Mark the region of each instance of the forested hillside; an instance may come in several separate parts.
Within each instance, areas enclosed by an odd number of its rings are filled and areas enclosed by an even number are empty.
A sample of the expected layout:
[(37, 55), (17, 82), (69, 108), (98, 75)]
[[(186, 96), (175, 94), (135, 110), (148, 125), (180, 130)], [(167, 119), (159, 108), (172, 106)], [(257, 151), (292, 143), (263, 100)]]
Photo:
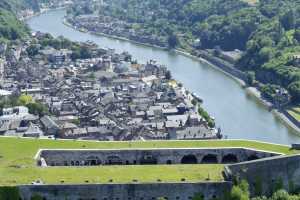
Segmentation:
[[(25, 7), (25, 1), (17, 0), (1, 0), (0, 3), (0, 40), (14, 40), (19, 39), (27, 35), (28, 34), (28, 30), (24, 23), (21, 22), (17, 19), (16, 14), (19, 9), (24, 9)], [(29, 0), (27, 3), (30, 4)]]
[[(133, 29), (144, 29), (150, 34), (171, 38), (172, 45), (190, 51), (193, 47), (197, 49), (210, 49), (215, 48), (225, 50), (230, 50), (239, 49), (245, 52), (241, 59), (236, 65), (237, 68), (255, 75), (256, 79), (263, 83), (267, 84), (266, 91), (271, 91), (271, 96), (277, 85), (288, 89), (297, 104), (300, 100), (300, 62), (294, 60), (300, 52), (300, 0), (200, 0), (105, 0), (106, 6), (99, 12), (106, 15), (112, 16), (131, 23)], [(87, 11), (90, 9), (82, 9)]]

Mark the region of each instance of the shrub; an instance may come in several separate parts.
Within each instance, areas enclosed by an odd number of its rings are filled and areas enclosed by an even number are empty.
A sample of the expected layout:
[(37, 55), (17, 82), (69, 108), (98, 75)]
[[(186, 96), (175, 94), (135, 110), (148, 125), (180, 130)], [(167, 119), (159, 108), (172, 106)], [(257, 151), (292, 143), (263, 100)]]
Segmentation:
[(16, 187), (0, 187), (0, 200), (19, 200), (20, 197), (18, 188)]

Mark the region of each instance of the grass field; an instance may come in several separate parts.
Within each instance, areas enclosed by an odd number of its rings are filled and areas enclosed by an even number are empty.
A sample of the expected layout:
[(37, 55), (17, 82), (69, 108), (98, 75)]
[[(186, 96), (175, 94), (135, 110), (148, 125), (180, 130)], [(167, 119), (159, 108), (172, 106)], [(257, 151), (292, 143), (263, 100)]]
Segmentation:
[(85, 167), (59, 167), (43, 168), (37, 167), (34, 157), (39, 149), (94, 149), (139, 148), (192, 147), (245, 147), (277, 152), (287, 154), (296, 153), (285, 146), (248, 141), (235, 140), (231, 141), (164, 141), (142, 142), (108, 142), (68, 141), (46, 140), (15, 138), (0, 137), (0, 185), (9, 185), (28, 184), (39, 179), (46, 183), (52, 184), (64, 182), (65, 184), (72, 183), (108, 183), (111, 178), (114, 183), (127, 183), (137, 179), (140, 182), (156, 182), (158, 178), (163, 182), (180, 182), (182, 178), (192, 182), (197, 181), (206, 181), (209, 177), (209, 180), (214, 181), (222, 180), (222, 175), (223, 165), (171, 165), (135, 166), (102, 166), (83, 168)]
[(295, 106), (297, 107), (292, 107), (287, 110), (288, 113), (294, 118), (299, 121), (300, 121), (300, 106)]

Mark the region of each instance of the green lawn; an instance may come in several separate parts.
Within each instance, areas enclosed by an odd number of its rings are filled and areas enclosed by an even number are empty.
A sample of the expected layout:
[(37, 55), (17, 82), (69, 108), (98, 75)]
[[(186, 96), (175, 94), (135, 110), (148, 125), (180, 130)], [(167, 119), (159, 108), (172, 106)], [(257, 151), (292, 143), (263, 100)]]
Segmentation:
[(61, 167), (41, 168), (36, 166), (34, 157), (39, 149), (53, 149), (57, 148), (64, 149), (78, 149), (82, 148), (89, 149), (95, 149), (100, 148), (104, 149), (117, 148), (159, 148), (168, 147), (173, 148), (178, 147), (245, 147), (277, 152), (287, 154), (296, 153), (285, 146), (268, 144), (249, 141), (234, 140), (218, 141), (164, 141), (142, 142), (109, 142), (67, 141), (46, 140), (15, 138), (0, 137), (0, 185), (8, 185), (27, 184), (38, 179), (42, 180), (46, 183), (60, 183), (62, 180), (65, 183), (108, 183), (111, 178), (114, 183), (126, 183), (131, 182), (135, 179), (141, 182), (156, 182), (158, 178), (163, 182), (180, 182), (183, 177), (188, 181), (205, 181), (208, 177), (212, 181), (222, 180), (222, 175), (223, 165), (165, 165), (143, 166), (116, 166), (80, 167)]
[(298, 106), (294, 106), (296, 107), (292, 107), (287, 110), (288, 113), (294, 118), (299, 121), (300, 121), (300, 107)]

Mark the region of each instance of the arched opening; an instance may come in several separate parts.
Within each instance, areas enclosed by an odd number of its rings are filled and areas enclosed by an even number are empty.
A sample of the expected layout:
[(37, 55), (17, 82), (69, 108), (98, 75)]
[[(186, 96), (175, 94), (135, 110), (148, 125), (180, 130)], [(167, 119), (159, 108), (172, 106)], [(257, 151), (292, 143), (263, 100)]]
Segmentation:
[(185, 155), (181, 160), (181, 164), (197, 164), (198, 162), (198, 161), (195, 155)]
[(71, 166), (74, 166), (75, 165), (74, 161), (71, 161)]
[(143, 156), (144, 157), (140, 160), (140, 164), (143, 165), (150, 165), (157, 164), (157, 160), (154, 156), (150, 155), (147, 155)]
[(224, 164), (231, 163), (237, 163), (238, 161), (238, 159), (236, 155), (232, 154), (229, 154), (225, 155), (222, 159), (222, 163), (226, 163)]
[(77, 160), (75, 163), (75, 166), (79, 166), (80, 164), (79, 160), (78, 162)]
[(257, 155), (253, 154), (254, 155), (250, 155), (247, 160), (250, 161), (259, 159), (259, 157)]
[(172, 165), (172, 161), (171, 160), (167, 160), (166, 164), (170, 165), (171, 163)]
[(207, 154), (209, 155), (205, 155), (202, 160), (202, 163), (207, 164), (213, 164), (218, 163), (218, 161), (217, 156), (212, 154)]
[(123, 164), (121, 158), (117, 156), (111, 156), (107, 157), (107, 164), (112, 165), (122, 165)]

